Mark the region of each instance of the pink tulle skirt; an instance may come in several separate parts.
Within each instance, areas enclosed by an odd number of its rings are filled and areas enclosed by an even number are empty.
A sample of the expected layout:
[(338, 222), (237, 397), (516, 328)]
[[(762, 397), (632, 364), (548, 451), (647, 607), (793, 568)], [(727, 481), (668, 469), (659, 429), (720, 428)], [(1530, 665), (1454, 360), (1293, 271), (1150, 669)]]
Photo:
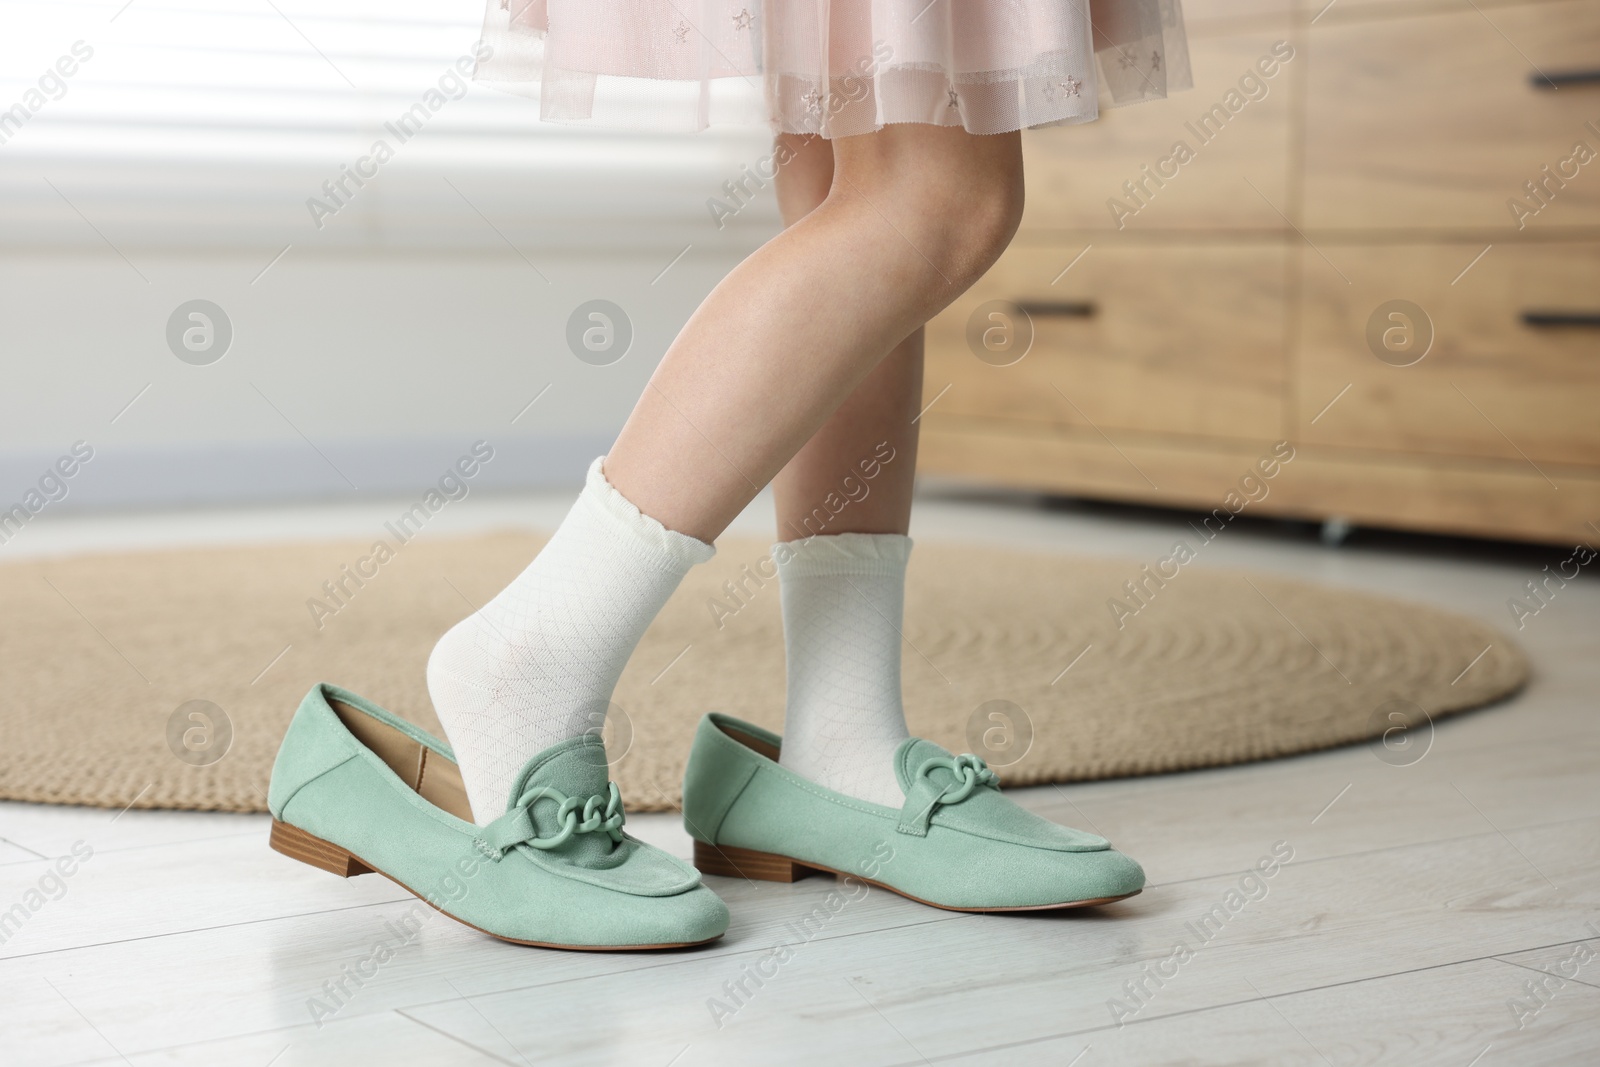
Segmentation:
[(489, 0), (484, 35), (488, 56), (479, 63), (477, 80), (538, 100), (544, 120), (622, 128), (701, 130), (715, 121), (766, 121), (777, 131), (838, 137), (866, 133), (891, 123), (922, 122), (987, 134), (1093, 120), (1102, 99), (1111, 106), (1158, 98), (1191, 85), (1188, 53), (1179, 0)]

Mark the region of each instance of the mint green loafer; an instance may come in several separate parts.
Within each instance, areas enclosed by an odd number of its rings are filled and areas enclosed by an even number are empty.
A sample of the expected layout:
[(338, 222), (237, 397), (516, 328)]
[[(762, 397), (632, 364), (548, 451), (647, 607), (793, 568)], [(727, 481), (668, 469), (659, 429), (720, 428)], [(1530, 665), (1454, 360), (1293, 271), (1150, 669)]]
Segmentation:
[(1136, 862), (1111, 848), (1104, 838), (1062, 826), (1027, 811), (1001, 794), (995, 774), (975, 755), (954, 755), (926, 740), (910, 738), (895, 751), (895, 771), (907, 802), (898, 810), (849, 797), (795, 775), (778, 764), (780, 736), (718, 713), (701, 720), (688, 763), (683, 790), (684, 825), (695, 841), (695, 863), (703, 873), (790, 882), (814, 870), (853, 876), (931, 906), (957, 911), (988, 912), (1059, 909), (1102, 904), (1132, 896), (1144, 887), (1144, 872)]
[(615, 783), (608, 783), (604, 745), (597, 735), (585, 735), (559, 743), (528, 761), (506, 813), (487, 826), (474, 825), (458, 768), (447, 745), (369, 701), (336, 686), (315, 686), (300, 704), (277, 754), (267, 799), (273, 819), (270, 846), (279, 852), (346, 878), (376, 870), (448, 916), (505, 941), (554, 948), (597, 950), (664, 949), (706, 943), (724, 934), (729, 910), (693, 867), (622, 832), (624, 814)]

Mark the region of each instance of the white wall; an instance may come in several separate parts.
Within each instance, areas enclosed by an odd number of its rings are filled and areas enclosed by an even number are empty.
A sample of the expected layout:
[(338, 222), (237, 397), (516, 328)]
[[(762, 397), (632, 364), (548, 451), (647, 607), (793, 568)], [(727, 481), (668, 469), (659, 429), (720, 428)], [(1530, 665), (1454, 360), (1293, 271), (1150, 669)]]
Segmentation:
[[(678, 327), (715, 282), (778, 227), (769, 186), (719, 225), (706, 201), (729, 198), (724, 184), (770, 153), (769, 135), (758, 126), (681, 134), (623, 135), (542, 124), (536, 102), (461, 83), (417, 135), (399, 142), (388, 129), (473, 48), (483, 1), (284, 0), (276, 9), (24, 0), (0, 11), (0, 110), (28, 98), (38, 78), (81, 38), (95, 51), (25, 122), (0, 140), (0, 513), (79, 439), (96, 452), (52, 509), (406, 492), (431, 481), (476, 439), (491, 439), (499, 453), (480, 481), (509, 487), (572, 483), (610, 441)], [(588, 366), (567, 349), (565, 323), (577, 304), (600, 297), (623, 306), (636, 331), (630, 353), (613, 366)], [(229, 352), (212, 366), (191, 366), (170, 352), (164, 332), (174, 308), (199, 297), (221, 306), (236, 332)], [(314, 219), (306, 203), (383, 137), (396, 151), (332, 218)], [(513, 424), (512, 419), (547, 384), (550, 390)]]
[[(527, 486), (577, 480), (586, 461), (607, 446), (670, 340), (700, 299), (738, 259), (737, 251), (689, 252), (653, 284), (677, 250), (647, 249), (531, 254), (550, 281), (542, 281), (522, 259), (508, 252), (422, 251), (288, 254), (252, 285), (267, 255), (128, 251), (148, 284), (114, 253), (42, 251), (0, 258), (4, 386), (0, 399), (0, 508), (17, 499), (49, 461), (82, 438), (96, 451), (61, 506), (145, 504), (352, 494), (347, 478), (363, 492), (405, 490), (428, 481), (478, 438), (491, 440), (500, 455), (485, 470), (483, 484)], [(215, 364), (197, 367), (176, 359), (165, 341), (166, 320), (177, 305), (196, 296), (218, 303), (233, 321), (234, 337), (228, 353)], [(578, 303), (597, 297), (619, 304), (636, 332), (628, 355), (609, 367), (585, 364), (567, 348), (565, 322)]]

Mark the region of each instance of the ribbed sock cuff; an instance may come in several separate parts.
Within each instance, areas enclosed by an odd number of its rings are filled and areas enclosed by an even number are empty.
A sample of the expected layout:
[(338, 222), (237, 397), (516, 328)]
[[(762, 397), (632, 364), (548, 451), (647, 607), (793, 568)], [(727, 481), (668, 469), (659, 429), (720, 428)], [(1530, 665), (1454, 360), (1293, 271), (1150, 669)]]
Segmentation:
[(778, 568), (781, 580), (819, 576), (848, 575), (896, 576), (904, 574), (913, 542), (909, 537), (897, 534), (844, 533), (776, 543), (772, 548), (772, 557)]

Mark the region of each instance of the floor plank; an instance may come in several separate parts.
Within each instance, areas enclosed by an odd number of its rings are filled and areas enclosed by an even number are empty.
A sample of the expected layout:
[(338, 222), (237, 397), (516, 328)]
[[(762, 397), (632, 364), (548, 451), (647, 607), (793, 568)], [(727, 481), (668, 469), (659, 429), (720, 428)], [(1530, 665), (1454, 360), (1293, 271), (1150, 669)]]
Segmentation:
[(1595, 787), (1594, 747), (1525, 740), (1459, 750), (1443, 742), (1414, 765), (1398, 767), (1383, 763), (1364, 746), (1260, 764), (1170, 776), (1141, 788), (1125, 782), (1107, 790), (1077, 785), (1036, 787), (1012, 793), (1049, 818), (1099, 832), (1139, 859), (1155, 881), (1173, 881), (1244, 868), (1255, 859), (1259, 841), (1291, 830), (1301, 859), (1318, 858), (1569, 819), (1600, 816), (1600, 788)]
[(946, 1061), (968, 1067), (1071, 1063), (1079, 1056), (1083, 1065), (1179, 1065), (1208, 1064), (1340, 1067), (1353, 1064), (1458, 1067), (1503, 1064), (1591, 1065), (1600, 1032), (1600, 991), (1584, 987), (1572, 995), (1555, 997), (1537, 1016), (1513, 1015), (1506, 1002), (1520, 993), (1518, 976), (1493, 961), (1476, 961), (1265, 999), (1258, 999), (1201, 1012), (1024, 1045), (985, 1050)]
[(84, 1067), (205, 1067), (221, 1064), (248, 1064), (263, 1067), (348, 1067), (353, 1063), (380, 1063), (387, 1067), (436, 1067), (445, 1064), (467, 1067), (500, 1067), (510, 1062), (488, 1050), (475, 1048), (396, 1012), (330, 1022), (319, 1028), (313, 1025), (222, 1040), (179, 1045), (156, 1051), (91, 1060)]

